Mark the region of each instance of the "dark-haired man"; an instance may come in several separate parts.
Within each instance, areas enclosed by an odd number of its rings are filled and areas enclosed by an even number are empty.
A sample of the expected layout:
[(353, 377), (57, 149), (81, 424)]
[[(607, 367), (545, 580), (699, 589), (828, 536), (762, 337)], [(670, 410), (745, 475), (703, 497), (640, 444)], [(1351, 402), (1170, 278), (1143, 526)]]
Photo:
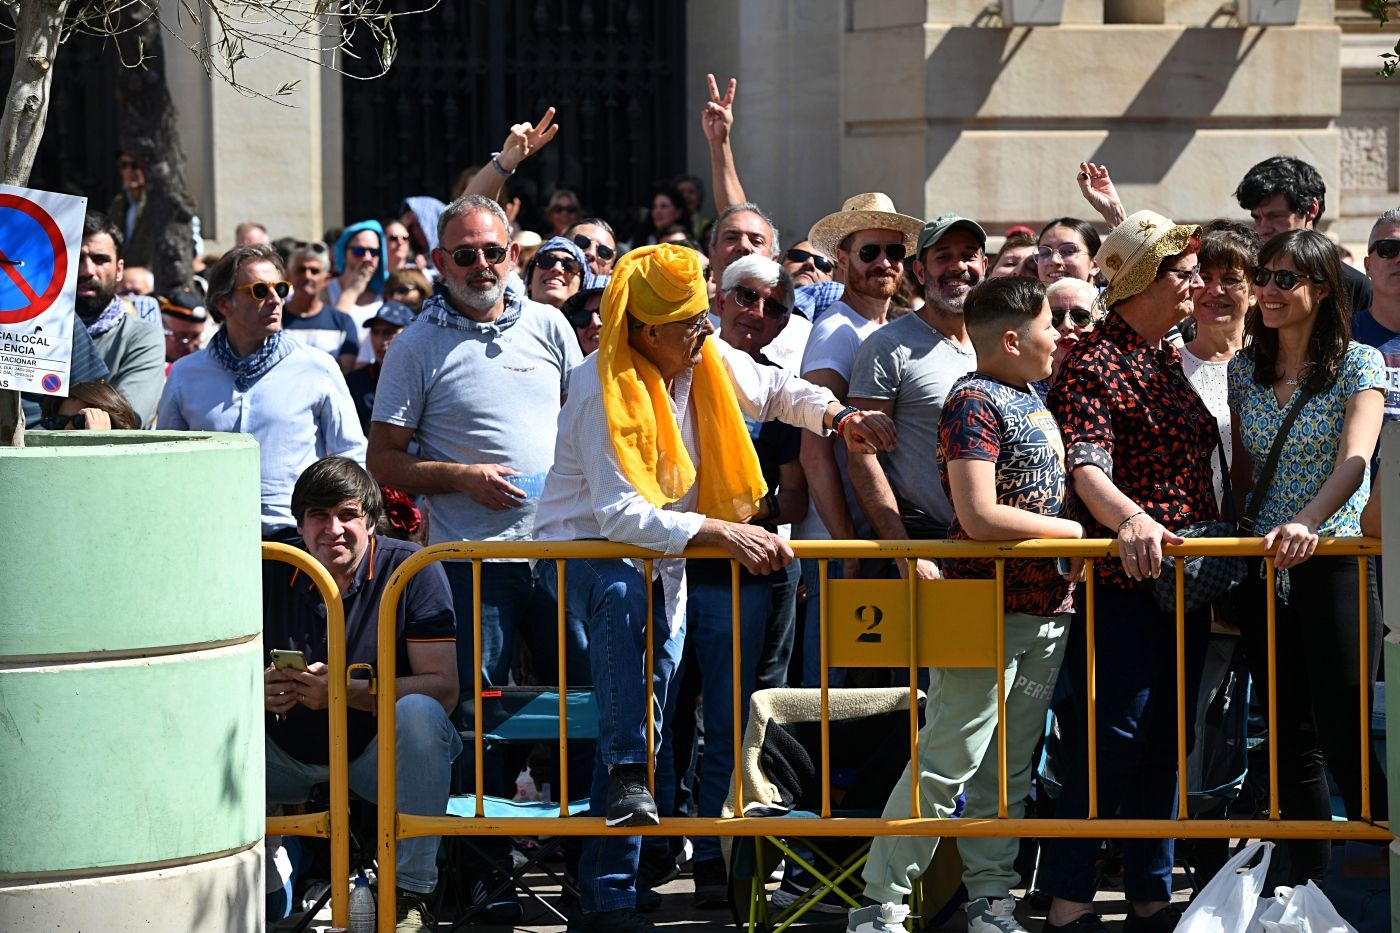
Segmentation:
[[(1304, 161), (1286, 156), (1275, 156), (1258, 163), (1248, 171), (1234, 193), (1240, 206), (1251, 214), (1261, 241), (1266, 242), (1278, 233), (1291, 229), (1314, 229), (1321, 219), (1325, 209), (1326, 185), (1317, 169)], [(1353, 310), (1371, 306), (1372, 285), (1365, 274), (1349, 265), (1343, 263), (1342, 272)]]
[[(446, 713), (457, 700), (454, 612), (442, 565), (433, 563), (411, 577), (399, 602), (394, 637), (397, 644), (395, 730), (398, 810), (405, 813), (438, 817), (446, 811), (452, 762), (461, 751), (461, 742)], [(326, 616), (324, 602), (313, 581), (286, 563), (264, 561), (263, 640), (268, 648), (302, 652), (306, 670), (269, 665), (265, 672), (267, 802), (298, 803), (308, 800), (312, 787), (329, 779), (329, 738)], [(331, 574), (341, 595), (345, 618), (346, 664), (377, 664), (380, 600), (391, 576), (420, 547), (375, 532), (385, 518), (381, 489), (359, 465), (345, 458), (330, 457), (312, 463), (296, 481), (290, 504), (305, 549)], [(437, 929), (425, 903), (437, 884), (437, 836), (400, 840), (397, 853), (397, 931), (411, 933)], [(352, 679), (346, 692), (350, 788), (372, 802), (377, 796), (376, 702), (367, 679)]]
[(616, 237), (612, 227), (603, 218), (587, 217), (566, 229), (565, 235), (583, 250), (595, 275), (610, 275), (617, 254)]

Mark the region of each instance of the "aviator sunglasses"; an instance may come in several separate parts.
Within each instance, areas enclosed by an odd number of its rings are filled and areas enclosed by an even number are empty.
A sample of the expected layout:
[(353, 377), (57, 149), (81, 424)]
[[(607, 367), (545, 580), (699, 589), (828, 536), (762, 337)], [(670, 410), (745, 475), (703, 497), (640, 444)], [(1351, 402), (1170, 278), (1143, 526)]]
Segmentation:
[(810, 259), (817, 270), (824, 274), (830, 274), (835, 268), (834, 262), (823, 256), (800, 249), (790, 248), (786, 254), (787, 261), (797, 263), (802, 263)]
[(246, 291), (257, 301), (261, 302), (267, 300), (270, 295), (275, 293), (278, 299), (285, 299), (293, 287), (286, 281), (267, 282), (259, 281), (235, 287), (234, 291)]
[(592, 240), (588, 236), (581, 234), (575, 234), (572, 239), (575, 244), (581, 249), (586, 251), (595, 241), (597, 245), (596, 252), (597, 257), (603, 261), (608, 261), (612, 260), (615, 254), (615, 250), (599, 241)]
[(1067, 312), (1072, 325), (1081, 329), (1089, 327), (1093, 324), (1093, 315), (1091, 310), (1076, 306), (1067, 309), (1057, 310), (1052, 309), (1052, 315), (1051, 319), (1052, 325), (1058, 328)]
[(1321, 282), (1325, 281), (1322, 277), (1297, 273), (1289, 270), (1281, 269), (1272, 270), (1264, 267), (1257, 267), (1251, 274), (1250, 278), (1255, 287), (1261, 288), (1267, 286), (1271, 279), (1280, 290), (1291, 291), (1304, 279), (1309, 279), (1315, 282)]
[(743, 286), (736, 286), (731, 293), (739, 305), (746, 309), (752, 310), (761, 303), (763, 316), (777, 319), (787, 316), (791, 310), (785, 305), (770, 297), (762, 298), (756, 290)]
[(861, 262), (867, 264), (873, 263), (883, 251), (891, 264), (898, 264), (906, 257), (906, 250), (903, 243), (893, 243), (882, 246), (878, 244), (868, 244), (860, 248), (857, 254)]

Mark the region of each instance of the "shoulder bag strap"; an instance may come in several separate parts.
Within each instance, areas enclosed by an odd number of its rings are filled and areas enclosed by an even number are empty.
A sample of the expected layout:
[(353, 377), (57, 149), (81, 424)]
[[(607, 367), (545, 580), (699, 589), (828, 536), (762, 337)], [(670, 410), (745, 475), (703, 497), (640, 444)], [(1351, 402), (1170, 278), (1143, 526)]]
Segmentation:
[(1250, 506), (1240, 524), (1241, 531), (1248, 535), (1254, 535), (1256, 531), (1255, 523), (1274, 476), (1283, 447), (1294, 423), (1302, 408), (1312, 396), (1311, 392), (1303, 386), (1299, 386), (1295, 391), (1294, 401), (1279, 428), (1251, 496)]

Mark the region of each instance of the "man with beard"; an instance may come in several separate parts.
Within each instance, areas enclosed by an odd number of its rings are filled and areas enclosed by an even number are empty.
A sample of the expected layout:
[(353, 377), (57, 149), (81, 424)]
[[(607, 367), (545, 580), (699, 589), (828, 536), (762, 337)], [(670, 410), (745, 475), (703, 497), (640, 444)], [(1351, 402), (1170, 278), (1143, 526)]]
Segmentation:
[[(977, 358), (963, 321), (963, 303), (971, 288), (981, 282), (986, 272), (985, 231), (972, 220), (950, 213), (928, 222), (920, 232), (914, 274), (924, 288), (924, 306), (879, 330), (862, 344), (856, 356), (850, 387), (851, 405), (889, 413), (894, 418), (901, 443), (896, 449), (880, 455), (852, 453), (848, 461), (849, 474), (860, 506), (878, 539), (945, 539), (954, 511), (940, 483), (929, 482), (929, 468), (938, 444), (938, 432), (945, 397), (956, 380), (976, 367)], [(931, 579), (939, 576), (932, 560), (918, 560), (918, 576)], [(901, 575), (907, 574), (907, 562), (897, 561)]]
[[(557, 416), (573, 369), (582, 356), (568, 320), (556, 310), (505, 289), (507, 274), (515, 265), (520, 245), (511, 242), (506, 214), (493, 199), (471, 193), (454, 201), (440, 214), (432, 259), (440, 275), (436, 293), (423, 302), (418, 317), (395, 341), (400, 348), (386, 358), (375, 393), (367, 464), (379, 483), (427, 496), (431, 543), (460, 540), (494, 541), (530, 538), (543, 479), (553, 461)], [(522, 560), (485, 562), (481, 572), (482, 678), (485, 687), (506, 685), (517, 646), (536, 622), (553, 626), (554, 607), (534, 597), (530, 566)], [(458, 668), (464, 703), (474, 698), (473, 575), (471, 562), (445, 563), (459, 624)], [(509, 890), (505, 899), (481, 904), (490, 923), (518, 923), (522, 910)], [(488, 760), (485, 793), (509, 795), (514, 775), (506, 775), (504, 762)], [(474, 894), (480, 902), (495, 885), (486, 866), (477, 866)], [(502, 844), (491, 854), (498, 870), (509, 866), (508, 849)]]
[(108, 382), (126, 397), (144, 427), (150, 424), (156, 412), (164, 381), (164, 339), (162, 330), (150, 322), (140, 319), (131, 303), (116, 294), (124, 269), (121, 232), (105, 215), (90, 211), (85, 218), (77, 273), (76, 312), (110, 372)]

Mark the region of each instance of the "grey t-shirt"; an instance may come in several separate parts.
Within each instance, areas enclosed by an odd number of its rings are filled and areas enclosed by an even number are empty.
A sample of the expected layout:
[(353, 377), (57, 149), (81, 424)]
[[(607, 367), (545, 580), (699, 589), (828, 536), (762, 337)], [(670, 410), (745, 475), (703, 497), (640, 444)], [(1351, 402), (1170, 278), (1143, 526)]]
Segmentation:
[(893, 401), (898, 443), (896, 450), (878, 455), (904, 517), (925, 518), (946, 529), (954, 513), (939, 481), (936, 465), (939, 426), (944, 400), (956, 380), (976, 367), (975, 352), (963, 349), (931, 327), (915, 312), (899, 318), (869, 336), (859, 348), (850, 379), (849, 397)]
[(372, 420), (414, 429), (420, 455), (427, 460), (468, 464), (505, 464), (521, 473), (511, 481), (530, 495), (521, 506), (499, 511), (480, 505), (463, 492), (427, 495), (431, 543), (455, 540), (516, 540), (530, 537), (545, 474), (552, 464), (560, 406), (573, 367), (582, 359), (577, 340), (563, 315), (553, 307), (508, 297), (506, 309), (495, 323), (479, 324), (452, 312), (438, 299), (426, 303), (423, 312), (397, 337), (385, 361), (376, 391)]

